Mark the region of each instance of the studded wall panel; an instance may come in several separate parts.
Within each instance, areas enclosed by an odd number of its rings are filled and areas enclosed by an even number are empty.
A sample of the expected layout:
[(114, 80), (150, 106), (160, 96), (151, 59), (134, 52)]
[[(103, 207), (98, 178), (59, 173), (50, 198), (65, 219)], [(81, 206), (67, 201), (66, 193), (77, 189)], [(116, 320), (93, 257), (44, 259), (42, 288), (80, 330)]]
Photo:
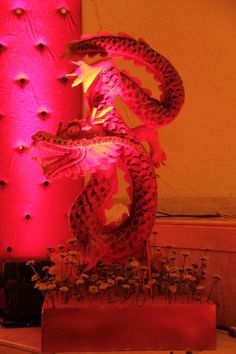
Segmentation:
[(81, 26), (81, 9), (80, 0), (2, 0), (0, 6), (0, 259), (8, 258), (41, 257), (45, 256), (47, 247), (61, 243), (71, 236), (67, 215), (74, 200), (82, 185), (82, 181), (59, 180), (53, 181), (47, 181), (43, 176), (39, 165), (32, 158), (33, 152), (27, 154), (27, 149), (31, 143), (31, 137), (36, 131), (41, 130), (55, 132), (59, 122), (66, 122), (81, 117), (81, 105), (80, 88), (71, 88), (71, 84), (65, 75), (73, 70), (74, 66), (68, 58), (64, 56), (66, 43), (79, 38)]

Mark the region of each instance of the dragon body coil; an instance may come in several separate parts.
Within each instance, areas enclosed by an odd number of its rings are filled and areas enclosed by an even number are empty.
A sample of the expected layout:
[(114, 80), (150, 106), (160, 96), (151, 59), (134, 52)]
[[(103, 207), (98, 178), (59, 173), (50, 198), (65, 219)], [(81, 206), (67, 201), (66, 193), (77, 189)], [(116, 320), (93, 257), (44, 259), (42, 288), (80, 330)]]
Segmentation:
[[(76, 62), (78, 69), (70, 76), (77, 76), (73, 84), (83, 83), (89, 112), (84, 120), (73, 121), (58, 130), (55, 135), (44, 132), (37, 132), (32, 138), (35, 146), (53, 154), (49, 156), (37, 159), (43, 169), (45, 176), (49, 178), (59, 178), (63, 176), (74, 178), (91, 173), (91, 177), (86, 186), (73, 205), (70, 214), (70, 223), (73, 234), (77, 237), (81, 253), (88, 263), (88, 269), (101, 260), (107, 263), (133, 256), (140, 258), (144, 256), (145, 243), (151, 232), (154, 224), (157, 204), (157, 188), (155, 168), (161, 160), (161, 155), (156, 140), (155, 129), (162, 127), (169, 123), (176, 117), (184, 102), (184, 91), (181, 78), (169, 61), (151, 48), (142, 40), (137, 41), (129, 37), (122, 35), (114, 36), (101, 34), (97, 36), (85, 36), (80, 40), (69, 44), (69, 51), (71, 56), (80, 60)], [(126, 173), (126, 179), (131, 183), (129, 192), (131, 200), (129, 216), (124, 216), (120, 223), (114, 223), (106, 225), (104, 215), (102, 211), (114, 192), (116, 168), (118, 163)], [(154, 79), (158, 81), (161, 94), (159, 99), (154, 98), (125, 72), (119, 71), (112, 60), (104, 56), (112, 57), (122, 57), (134, 60), (137, 64), (145, 66), (148, 71), (154, 75)], [(118, 95), (125, 104), (145, 124), (137, 128), (132, 129), (125, 123), (116, 107), (115, 99)], [(92, 65), (87, 65), (81, 60), (86, 54), (93, 55), (100, 54), (103, 59)], [(141, 140), (147, 140), (151, 136), (149, 153), (141, 144)]]

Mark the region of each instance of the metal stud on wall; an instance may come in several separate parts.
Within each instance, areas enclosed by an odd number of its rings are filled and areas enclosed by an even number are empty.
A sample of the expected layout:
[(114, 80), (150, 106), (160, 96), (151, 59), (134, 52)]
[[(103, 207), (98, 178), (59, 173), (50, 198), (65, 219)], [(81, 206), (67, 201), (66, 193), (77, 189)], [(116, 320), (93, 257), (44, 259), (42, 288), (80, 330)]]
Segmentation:
[(47, 247), (62, 242), (70, 236), (70, 231), (67, 216), (68, 211), (82, 184), (77, 181), (64, 180), (56, 181), (45, 181), (38, 165), (32, 160), (33, 154), (26, 153), (31, 143), (31, 137), (36, 131), (41, 130), (55, 132), (59, 123), (63, 123), (81, 117), (81, 110), (80, 89), (72, 88), (64, 74), (72, 71), (74, 66), (67, 58), (63, 58), (66, 44), (80, 37), (81, 23), (81, 7), (80, 0), (68, 0), (65, 4), (58, 0), (44, 1), (26, 1), (8, 0), (1, 5), (0, 23), (0, 139), (0, 258), (44, 257)]

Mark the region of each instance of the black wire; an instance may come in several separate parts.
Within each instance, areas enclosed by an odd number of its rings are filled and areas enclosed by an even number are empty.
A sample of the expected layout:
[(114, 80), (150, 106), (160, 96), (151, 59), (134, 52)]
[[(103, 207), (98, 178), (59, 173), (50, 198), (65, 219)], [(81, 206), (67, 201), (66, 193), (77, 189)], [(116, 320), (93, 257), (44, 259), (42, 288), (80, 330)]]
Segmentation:
[[(218, 218), (224, 216), (218, 213), (212, 214), (172, 214), (159, 211), (156, 214), (156, 218), (163, 218), (168, 217), (166, 218), (173, 217), (186, 217), (203, 218)], [(157, 215), (160, 214), (162, 215)]]

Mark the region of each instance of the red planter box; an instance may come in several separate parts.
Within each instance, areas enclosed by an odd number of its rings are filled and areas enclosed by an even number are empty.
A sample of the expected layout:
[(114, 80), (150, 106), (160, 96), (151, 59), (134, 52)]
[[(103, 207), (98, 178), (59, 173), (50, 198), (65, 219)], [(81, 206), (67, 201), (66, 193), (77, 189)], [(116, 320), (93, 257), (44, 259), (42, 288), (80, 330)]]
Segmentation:
[(73, 303), (73, 304), (59, 306), (53, 309), (44, 305), (42, 315), (42, 352), (87, 351), (92, 351), (151, 350), (212, 350), (216, 349), (216, 324), (215, 305), (211, 304), (182, 304), (178, 303), (170, 304), (148, 304), (144, 306), (137, 306), (129, 304), (103, 304), (93, 303), (90, 307), (89, 305)]

